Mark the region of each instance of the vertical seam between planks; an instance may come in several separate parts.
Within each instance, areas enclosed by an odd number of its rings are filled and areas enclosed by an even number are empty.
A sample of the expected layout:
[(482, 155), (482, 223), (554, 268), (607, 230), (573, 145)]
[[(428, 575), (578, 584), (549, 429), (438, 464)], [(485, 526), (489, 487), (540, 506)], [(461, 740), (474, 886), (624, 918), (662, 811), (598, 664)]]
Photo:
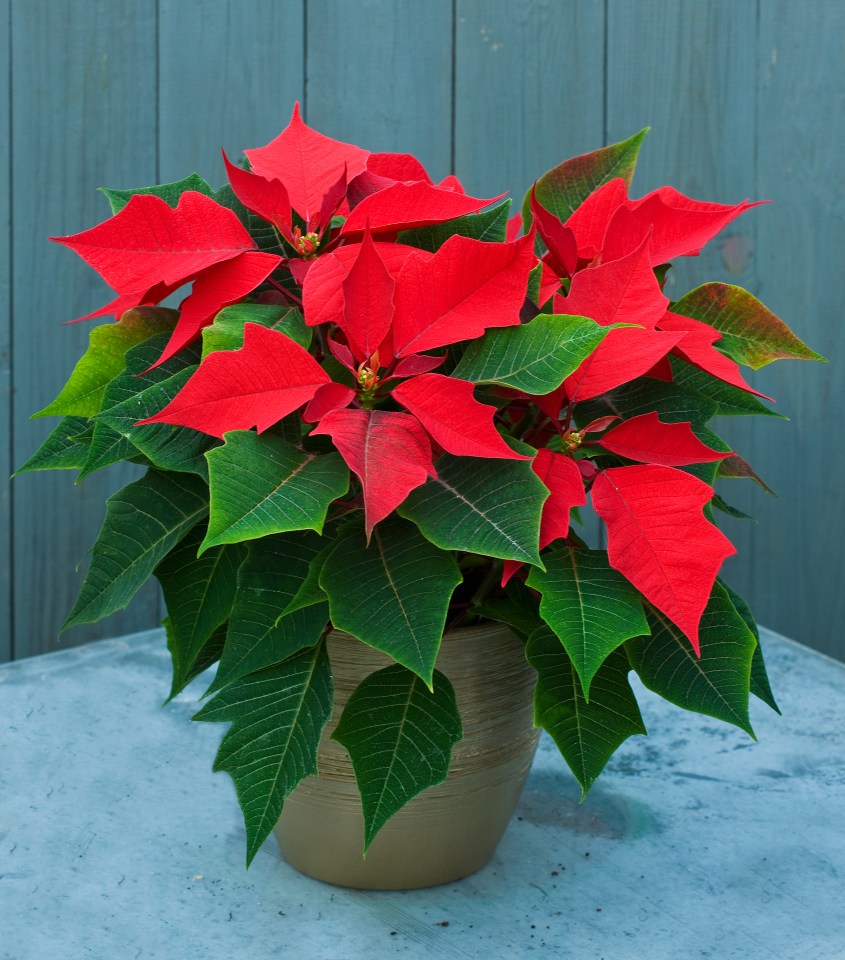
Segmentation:
[[(9, 322), (9, 394), (7, 412), (9, 423), (8, 442), (9, 466), (14, 469), (15, 384), (14, 375), (14, 300), (13, 295), (14, 271), (14, 239), (13, 116), (14, 103), (12, 94), (13, 74), (12, 55), (13, 51), (12, 34), (13, 17), (11, 0), (8, 9), (7, 37), (8, 51), (8, 128), (7, 132), (8, 154), (8, 178), (7, 182), (9, 210), (8, 235), (8, 260), (9, 278), (7, 296), (7, 303)], [(8, 479), (9, 489), (8, 501), (9, 511), (8, 522), (9, 526), (8, 561), (9, 580), (8, 617), (9, 655), (10, 661), (16, 659), (15, 626), (15, 588), (16, 584), (14, 559), (15, 535), (14, 484)]]
[[(154, 73), (155, 131), (155, 183), (161, 183), (161, 165), (162, 147), (161, 124), (161, 0), (155, 0), (154, 19), (155, 69)], [(158, 588), (155, 598), (155, 615), (156, 625), (160, 625), (166, 617), (166, 610), (162, 591)]]
[(754, 167), (754, 185), (756, 197), (760, 195), (759, 170), (759, 122), (760, 86), (763, 62), (761, 44), (761, 7), (760, 0), (756, 0), (755, 28), (756, 32), (755, 43), (756, 59), (754, 107), (753, 129), (753, 155), (752, 160)]
[[(756, 0), (755, 13), (755, 38), (754, 115), (752, 125), (753, 144), (752, 151), (754, 199), (761, 197), (759, 149), (761, 87), (764, 60), (762, 56), (762, 10), (760, 0)], [(758, 545), (758, 532), (753, 528), (757, 525), (750, 523), (747, 532), (747, 557), (745, 562), (750, 564), (751, 571), (748, 582), (748, 593), (753, 601), (758, 592), (759, 575), (756, 570), (760, 565), (750, 563)], [(749, 225), (752, 243), (751, 274), (749, 289), (759, 296), (764, 295), (760, 288), (760, 275), (756, 267), (758, 246), (757, 220), (755, 218)], [(750, 432), (749, 442), (751, 462), (756, 462), (755, 435), (759, 432), (755, 430)]]
[[(603, 86), (602, 107), (602, 145), (607, 145), (609, 138), (609, 90), (610, 86), (609, 75), (609, 0), (603, 0), (603, 47), (602, 56), (603, 60), (602, 77)], [(598, 523), (598, 546), (600, 550), (607, 550), (607, 544), (606, 525), (594, 509)]]
[(451, 7), (452, 16), (451, 29), (451, 101), (450, 144), (450, 173), (456, 174), (456, 117), (457, 101), (456, 90), (457, 68), (457, 0), (452, 0)]
[(609, 18), (609, 0), (603, 0), (603, 66), (602, 70), (603, 86), (602, 109), (602, 144), (607, 145), (609, 136), (608, 123), (609, 116), (608, 103), (609, 77), (608, 47), (609, 45), (608, 22)]
[(161, 183), (161, 116), (160, 112), (161, 100), (161, 0), (155, 0), (154, 31), (155, 55), (154, 88), (155, 116), (155, 183)]
[(302, 88), (301, 92), (302, 102), (302, 115), (304, 122), (308, 123), (308, 0), (302, 0), (302, 22), (303, 28), (302, 32), (303, 38), (302, 63)]

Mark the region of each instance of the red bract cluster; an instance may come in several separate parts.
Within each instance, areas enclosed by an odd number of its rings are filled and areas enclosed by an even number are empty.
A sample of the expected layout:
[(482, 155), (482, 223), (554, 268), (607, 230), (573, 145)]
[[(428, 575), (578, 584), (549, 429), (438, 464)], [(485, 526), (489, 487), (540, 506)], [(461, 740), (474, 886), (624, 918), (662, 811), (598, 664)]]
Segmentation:
[[(716, 462), (730, 455), (703, 444), (688, 421), (662, 418), (657, 409), (617, 412), (613, 405), (579, 429), (586, 407), (637, 379), (668, 383), (674, 379), (672, 357), (732, 387), (753, 394), (734, 360), (718, 347), (721, 330), (672, 306), (662, 289), (663, 265), (675, 257), (695, 255), (716, 233), (754, 204), (730, 206), (693, 201), (667, 186), (633, 201), (622, 178), (608, 180), (564, 218), (546, 207), (533, 189), (525, 209), (533, 224), (520, 238), (516, 220), (494, 241), (461, 226), (494, 200), (468, 196), (454, 177), (435, 185), (414, 156), (376, 153), (328, 138), (306, 126), (296, 108), (288, 128), (267, 146), (247, 151), (249, 170), (225, 160), (231, 194), (243, 211), (198, 192), (184, 191), (174, 207), (156, 195), (137, 195), (104, 224), (60, 241), (79, 253), (116, 290), (117, 297), (90, 317), (157, 303), (186, 283), (193, 284), (157, 366), (191, 344), (223, 308), (246, 298), (297, 305), (315, 336), (308, 350), (282, 331), (247, 322), (240, 349), (211, 352), (168, 405), (139, 424), (172, 424), (223, 439), (230, 431), (265, 430), (298, 411), (309, 438), (327, 437), (360, 482), (359, 500), (367, 536), (416, 489), (437, 476), (442, 454), (486, 460), (529, 460), (549, 493), (542, 510), (538, 549), (570, 540), (570, 511), (585, 504), (587, 492), (607, 528), (609, 563), (684, 632), (698, 652), (700, 620), (723, 559), (735, 551), (701, 510), (714, 497), (711, 485), (681, 467)], [(538, 316), (588, 318), (604, 330), (599, 344), (571, 370), (561, 366), (554, 390), (536, 393), (514, 385), (514, 375), (467, 379), (452, 374), (465, 346), (496, 329), (529, 324)], [(504, 583), (524, 565), (505, 556)], [(425, 227), (443, 230), (425, 245), (417, 240)], [(475, 397), (481, 383), (487, 383), (486, 403)]]

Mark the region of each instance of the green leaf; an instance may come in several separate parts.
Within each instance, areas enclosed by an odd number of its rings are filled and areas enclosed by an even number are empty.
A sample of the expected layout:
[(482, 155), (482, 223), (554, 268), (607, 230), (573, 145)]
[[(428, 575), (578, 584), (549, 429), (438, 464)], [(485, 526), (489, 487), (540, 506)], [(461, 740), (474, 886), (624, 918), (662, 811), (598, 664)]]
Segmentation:
[[(649, 128), (645, 128), (629, 139), (565, 161), (544, 174), (535, 184), (536, 197), (543, 207), (555, 214), (562, 221), (566, 221), (572, 213), (594, 190), (611, 180), (620, 177), (630, 184), (635, 168), (640, 148)], [(533, 219), (530, 209), (530, 189), (523, 203), (523, 224), (527, 232)]]
[[(286, 257), (290, 255), (291, 249), (281, 242), (281, 238), (271, 223), (248, 210), (235, 195), (230, 185), (226, 184), (213, 194), (213, 199), (221, 205), (233, 211), (238, 217), (251, 236), (259, 250), (279, 254)], [(300, 223), (301, 228), (306, 232), (304, 224)]]
[(469, 612), (490, 620), (506, 624), (519, 637), (525, 641), (538, 627), (543, 625), (538, 608), (538, 603), (533, 593), (518, 579), (512, 578), (506, 586), (504, 596), (488, 598), (481, 605), (472, 607)]
[(719, 495), (716, 493), (710, 501), (715, 508), (735, 518), (749, 520), (756, 523), (756, 519), (750, 515), (729, 504)]
[(246, 558), (238, 572), (237, 591), (230, 617), (226, 643), (216, 676), (205, 696), (256, 670), (278, 663), (318, 641), (328, 621), (328, 608), (325, 601), (279, 617), (302, 584), (323, 541), (317, 534), (309, 531), (269, 536), (249, 543)]
[(753, 395), (737, 387), (719, 380), (676, 357), (670, 357), (675, 383), (684, 390), (695, 393), (713, 403), (716, 408), (715, 415), (730, 416), (764, 415), (787, 420), (788, 418), (768, 408)]
[(92, 439), (86, 435), (89, 420), (85, 417), (65, 417), (52, 431), (36, 451), (12, 476), (17, 476), (26, 472), (62, 469), (81, 469), (85, 462)]
[(212, 196), (213, 192), (209, 184), (194, 172), (187, 177), (179, 181), (165, 184), (127, 190), (117, 190), (106, 188), (98, 188), (100, 192), (104, 194), (109, 202), (113, 215), (118, 213), (129, 201), (134, 194), (150, 194), (161, 198), (172, 207), (176, 206), (182, 193), (190, 190), (201, 193), (207, 196)]
[(748, 700), (751, 665), (756, 639), (734, 607), (724, 587), (716, 583), (702, 618), (699, 632), (701, 657), (697, 657), (685, 635), (661, 613), (651, 608), (647, 614), (653, 635), (629, 641), (626, 647), (632, 664), (645, 686), (669, 701), (685, 709), (710, 716), (738, 726), (755, 738), (748, 716)]
[(217, 314), (212, 324), (202, 330), (202, 359), (212, 352), (240, 349), (243, 344), (245, 323), (255, 323), (283, 333), (306, 349), (310, 346), (312, 335), (312, 328), (306, 326), (301, 312), (290, 306), (242, 303), (225, 308)]
[(543, 264), (539, 262), (529, 271), (529, 276), (526, 296), (529, 301), (539, 310), (542, 305), (539, 302), (541, 283), (543, 272)]
[(454, 235), (459, 235), (481, 241), (494, 242), (505, 242), (507, 234), (507, 224), (512, 200), (506, 199), (503, 203), (477, 214), (470, 214), (434, 225), (399, 232), (397, 242), (433, 252), (437, 251), (447, 239)]
[(444, 628), (451, 595), (462, 578), (454, 558), (425, 539), (413, 525), (392, 516), (375, 527), (369, 547), (362, 529), (342, 537), (326, 561), (320, 576), (320, 585), (328, 596), (331, 619), (335, 627), (382, 651), (418, 675), (431, 687), (434, 665)]
[(327, 603), (327, 597), (319, 582), (319, 578), (326, 561), (335, 546), (335, 541), (331, 541), (328, 545), (322, 548), (311, 561), (304, 579), (293, 597), (283, 610), (279, 620), (286, 616), (299, 610), (303, 610), (317, 604)]
[(562, 643), (579, 676), (585, 699), (589, 701), (591, 681), (609, 655), (627, 640), (649, 632), (640, 594), (624, 577), (610, 566), (606, 553), (589, 550), (575, 550), (566, 547), (544, 554), (545, 572), (532, 568), (526, 585), (541, 592), (540, 615)]
[(117, 379), (123, 384), (125, 391), (115, 402), (124, 399), (130, 395), (128, 388), (135, 382), (134, 394), (154, 383), (160, 383), (187, 368), (194, 368), (200, 361), (199, 347), (196, 343), (184, 347), (175, 355), (154, 368), (150, 369), (159, 359), (170, 338), (170, 334), (157, 334), (149, 339), (131, 348), (126, 354), (126, 371)]
[(453, 549), (542, 566), (538, 548), (540, 520), (543, 504), (549, 493), (532, 469), (529, 461), (487, 460), (444, 454), (437, 462), (438, 477), (413, 490), (397, 510), (401, 515), (415, 522), (426, 538), (443, 549)]
[(267, 434), (260, 436), (251, 431), (233, 431), (225, 435), (225, 444), (207, 452), (211, 498), (211, 511), (208, 532), (202, 548), (253, 539), (271, 534), (307, 529), (321, 532), (329, 505), (348, 491), (349, 472), (341, 457), (335, 453), (321, 455), (305, 452), (277, 437)]
[(247, 866), (251, 862), (278, 820), (287, 797), (304, 778), (317, 774), (317, 754), (321, 733), (331, 714), (333, 696), (331, 672), (324, 642), (283, 662), (246, 675), (221, 691), (194, 716), (194, 720), (231, 722), (231, 726), (223, 738), (214, 763), (214, 771), (227, 771), (233, 779), (244, 818), (247, 836)]
[[(114, 403), (97, 415), (96, 420), (130, 442), (133, 448), (141, 452), (158, 468), (183, 472), (196, 473), (205, 478), (207, 474), (206, 453), (221, 444), (216, 438), (189, 428), (164, 424), (135, 425), (137, 421), (148, 418), (164, 409), (184, 387), (196, 368), (188, 367), (166, 380), (152, 384), (118, 403)], [(124, 379), (120, 384), (109, 385), (109, 402), (127, 387), (132, 388)], [(141, 385), (142, 377), (135, 380), (136, 389)]]
[(163, 424), (154, 424), (137, 427), (135, 422), (161, 410), (177, 392), (195, 369), (199, 361), (199, 353), (196, 345), (189, 346), (161, 365), (150, 370), (151, 365), (157, 361), (169, 338), (165, 333), (155, 336), (128, 351), (126, 369), (107, 385), (103, 398), (101, 413), (97, 416), (94, 436), (90, 453), (82, 472), (82, 477), (118, 461), (133, 458), (133, 454), (142, 453), (155, 465), (163, 469), (197, 473), (205, 478), (208, 468), (203, 454), (220, 441), (191, 429)]
[(172, 329), (176, 312), (171, 310), (151, 308), (137, 308), (124, 314), (118, 322), (106, 324), (93, 328), (90, 334), (88, 349), (76, 365), (67, 383), (53, 402), (32, 417), (36, 418), (55, 415), (92, 417), (100, 410), (104, 391), (108, 383), (125, 369), (127, 351), (135, 345), (164, 330)]
[(583, 800), (615, 750), (631, 735), (647, 733), (637, 703), (628, 681), (629, 664), (623, 650), (614, 651), (597, 672), (592, 683), (592, 697), (588, 703), (584, 697), (575, 667), (555, 634), (545, 626), (535, 631), (529, 639), (526, 649), (526, 657), (538, 674), (534, 697), (535, 723), (549, 733), (581, 786)]
[[(171, 700), (197, 677), (219, 660), (224, 646), (227, 627), (226, 622), (217, 628), (214, 632), (197, 651), (195, 656), (188, 663), (184, 658), (184, 653), (179, 640), (175, 637), (170, 619), (165, 617), (163, 624), (173, 667), (173, 680), (170, 693), (165, 703)], [(177, 662), (180, 671), (178, 689), (176, 672)]]
[[(732, 447), (707, 426), (700, 424), (693, 424), (691, 429), (697, 438), (710, 448), (723, 453), (731, 453)], [(711, 461), (706, 463), (683, 465), (680, 469), (702, 480), (712, 487), (716, 479), (721, 461)], [(712, 523), (713, 517), (712, 505), (708, 503), (704, 508), (705, 514)]]
[(364, 854), (385, 823), (409, 801), (427, 788), (446, 781), (453, 747), (462, 738), (462, 725), (452, 685), (442, 673), (434, 671), (434, 688), (431, 692), (417, 675), (399, 665), (393, 665), (369, 675), (361, 682), (348, 701), (332, 737), (349, 751), (361, 797), (365, 825)]
[(667, 383), (651, 378), (640, 378), (605, 395), (577, 403), (577, 423), (583, 426), (595, 419), (610, 414), (618, 415), (626, 419), (652, 411), (657, 412), (663, 422), (690, 422), (694, 424), (704, 424), (716, 414), (716, 403), (691, 390), (685, 389), (674, 383)]
[(454, 372), (454, 376), (475, 383), (500, 384), (537, 396), (546, 394), (557, 388), (598, 346), (613, 327), (602, 327), (593, 320), (578, 316), (540, 314), (527, 324), (490, 330), (484, 337), (471, 342)]
[(154, 573), (161, 585), (168, 614), (168, 646), (172, 656), (173, 681), (169, 699), (179, 693), (196, 673), (197, 661), (206, 659), (205, 648), (214, 633), (229, 619), (235, 597), (239, 568), (247, 551), (239, 545), (229, 545), (206, 552), (201, 558), (196, 555), (204, 534), (201, 524), (197, 524), (156, 568)]
[(753, 614), (746, 601), (724, 581), (720, 577), (718, 581), (725, 590), (735, 609), (757, 641), (751, 665), (750, 692), (764, 702), (777, 713), (782, 714), (773, 695), (770, 684), (760, 643), (759, 629)]
[(706, 323), (721, 332), (723, 339), (717, 343), (717, 347), (737, 362), (757, 370), (778, 359), (802, 359), (826, 362), (825, 358), (808, 347), (775, 315), (749, 292), (738, 286), (714, 282), (704, 284), (687, 294), (671, 308), (674, 312)]
[(94, 423), (93, 434), (86, 459), (81, 469), (79, 480), (83, 479), (100, 469), (131, 458), (139, 452), (128, 439), (102, 423)]
[(105, 521), (92, 551), (92, 559), (78, 598), (61, 631), (85, 623), (93, 623), (112, 613), (125, 608), (161, 561), (208, 512), (207, 488), (199, 478), (186, 474), (172, 474), (149, 470), (145, 475), (108, 498)]

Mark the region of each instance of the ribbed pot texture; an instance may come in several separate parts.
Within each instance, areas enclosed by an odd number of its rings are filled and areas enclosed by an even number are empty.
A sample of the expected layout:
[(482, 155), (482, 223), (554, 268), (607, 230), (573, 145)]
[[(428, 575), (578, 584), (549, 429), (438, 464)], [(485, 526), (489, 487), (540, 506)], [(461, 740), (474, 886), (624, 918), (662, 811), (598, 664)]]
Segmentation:
[(288, 798), (275, 832), (285, 859), (303, 873), (332, 884), (365, 889), (411, 889), (452, 882), (478, 870), (491, 860), (519, 800), (538, 743), (539, 731), (533, 727), (532, 695), (536, 676), (524, 657), (522, 643), (503, 625), (490, 624), (451, 631), (444, 636), (436, 666), (452, 682), (463, 723), (464, 737), (453, 749), (448, 779), (416, 796), (383, 827), (362, 859), (364, 828), (361, 805), (350, 758), (342, 746), (329, 738), (351, 693), (365, 676), (393, 663), (387, 656), (338, 631), (329, 635), (328, 645), (335, 690), (333, 717), (323, 733), (318, 756), (319, 776), (307, 778)]

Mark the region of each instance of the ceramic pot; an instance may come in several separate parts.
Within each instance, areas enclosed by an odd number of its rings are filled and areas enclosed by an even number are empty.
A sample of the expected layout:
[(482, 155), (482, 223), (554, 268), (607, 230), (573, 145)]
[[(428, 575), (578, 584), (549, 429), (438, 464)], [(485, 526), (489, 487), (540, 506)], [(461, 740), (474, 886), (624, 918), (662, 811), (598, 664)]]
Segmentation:
[(503, 625), (490, 624), (451, 631), (444, 636), (436, 666), (452, 682), (463, 723), (464, 737), (453, 749), (448, 780), (421, 793), (386, 823), (362, 859), (364, 828), (361, 806), (351, 761), (344, 747), (329, 738), (350, 695), (364, 677), (393, 663), (387, 656), (342, 633), (334, 632), (327, 639), (335, 690), (334, 714), (321, 739), (318, 761), (319, 775), (303, 781), (287, 800), (275, 832), (285, 859), (301, 872), (332, 884), (365, 889), (412, 889), (451, 882), (477, 871), (492, 858), (519, 800), (537, 746), (539, 731), (533, 725), (534, 670), (526, 663), (521, 642)]

